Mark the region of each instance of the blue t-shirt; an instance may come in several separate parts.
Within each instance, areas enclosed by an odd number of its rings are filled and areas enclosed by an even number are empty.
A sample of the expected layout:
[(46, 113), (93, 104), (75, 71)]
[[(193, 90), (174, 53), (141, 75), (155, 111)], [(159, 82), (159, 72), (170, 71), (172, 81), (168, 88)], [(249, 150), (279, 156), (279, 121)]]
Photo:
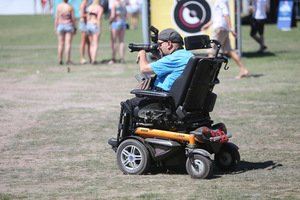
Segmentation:
[(192, 53), (184, 49), (182, 49), (176, 51), (169, 55), (163, 57), (157, 61), (155, 62), (150, 63), (150, 66), (154, 72), (157, 76), (156, 80), (154, 84), (155, 86), (160, 88), (166, 91), (170, 90), (172, 85), (176, 79), (180, 76), (189, 60), (193, 55)]

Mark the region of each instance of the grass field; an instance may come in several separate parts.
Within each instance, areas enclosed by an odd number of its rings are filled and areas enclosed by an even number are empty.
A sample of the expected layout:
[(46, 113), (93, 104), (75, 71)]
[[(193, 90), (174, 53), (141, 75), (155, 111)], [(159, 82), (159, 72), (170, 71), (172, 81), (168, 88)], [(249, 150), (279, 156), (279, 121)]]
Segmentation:
[[(233, 79), (238, 73), (238, 66), (230, 59), (228, 71), (222, 70), (219, 76), (221, 83), (214, 88), (219, 97), (211, 117), (216, 122), (224, 122), (233, 137), (231, 141), (240, 147), (241, 164), (235, 173), (224, 173), (215, 168), (212, 179), (206, 180), (195, 180), (185, 173), (173, 171), (153, 171), (146, 175), (136, 176), (123, 175), (117, 166), (115, 154), (107, 143), (108, 139), (116, 136), (121, 101), (132, 97), (129, 92), (137, 84), (134, 75), (139, 72), (138, 67), (134, 62), (137, 53), (126, 52), (126, 63), (109, 66), (104, 64), (94, 65), (73, 65), (69, 74), (65, 66), (58, 65), (57, 52), (57, 40), (54, 30), (53, 18), (49, 16), (0, 16), (0, 138), (0, 199), (160, 199), (296, 199), (300, 199), (300, 173), (299, 169), (300, 159), (300, 98), (299, 57), (300, 29), (294, 28), (288, 32), (277, 31), (275, 23), (266, 25), (265, 36), (268, 49), (264, 55), (255, 54), (259, 47), (249, 36), (249, 26), (242, 26), (243, 61), (250, 73), (249, 77), (238, 80)], [(110, 58), (109, 32), (108, 21), (104, 20), (103, 33), (100, 40), (99, 60)], [(141, 25), (138, 30), (126, 32), (126, 43), (133, 42), (142, 43)], [(72, 60), (79, 64), (79, 35), (75, 35), (72, 45)]]

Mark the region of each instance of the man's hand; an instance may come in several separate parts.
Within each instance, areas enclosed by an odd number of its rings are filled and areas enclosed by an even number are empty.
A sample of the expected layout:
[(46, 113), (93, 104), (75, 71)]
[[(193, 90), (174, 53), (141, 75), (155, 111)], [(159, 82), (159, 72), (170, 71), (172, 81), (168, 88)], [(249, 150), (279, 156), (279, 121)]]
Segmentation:
[(144, 74), (154, 74), (154, 72), (150, 66), (150, 65), (147, 60), (146, 55), (146, 51), (144, 50), (140, 50), (138, 53), (136, 63), (139, 64), (140, 68), (140, 71)]
[(214, 20), (210, 20), (210, 21), (206, 23), (206, 24), (201, 27), (201, 31), (205, 31), (206, 30), (212, 25), (213, 21)]
[(144, 50), (140, 50), (138, 53), (136, 61), (136, 62), (138, 65), (141, 59), (142, 56), (142, 60), (144, 57), (146, 60), (146, 51)]
[(235, 31), (231, 31), (232, 35), (236, 38), (238, 37), (238, 35)]

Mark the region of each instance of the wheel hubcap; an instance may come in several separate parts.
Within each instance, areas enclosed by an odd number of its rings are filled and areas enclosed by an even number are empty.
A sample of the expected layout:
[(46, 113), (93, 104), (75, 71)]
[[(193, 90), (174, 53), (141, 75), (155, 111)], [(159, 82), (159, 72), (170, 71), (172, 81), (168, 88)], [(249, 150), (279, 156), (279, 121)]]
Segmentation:
[(121, 156), (121, 161), (124, 167), (125, 167), (130, 170), (133, 170), (139, 168), (142, 163), (142, 154), (140, 150), (135, 146), (131, 145), (127, 145), (122, 151)]
[(223, 163), (223, 165), (228, 166), (226, 165), (230, 165), (231, 161), (231, 155), (228, 153), (223, 153), (221, 157), (220, 158), (221, 163)]
[(203, 163), (199, 160), (195, 160), (194, 163), (198, 168), (196, 169), (193, 165), (192, 167), (193, 171), (198, 172), (196, 173), (201, 173), (203, 171), (204, 167)]

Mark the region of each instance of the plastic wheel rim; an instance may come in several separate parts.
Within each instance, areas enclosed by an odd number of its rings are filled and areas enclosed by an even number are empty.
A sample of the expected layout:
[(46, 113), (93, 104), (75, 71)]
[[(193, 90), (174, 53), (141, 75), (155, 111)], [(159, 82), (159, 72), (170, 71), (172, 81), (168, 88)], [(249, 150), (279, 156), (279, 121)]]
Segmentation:
[(143, 160), (141, 151), (135, 146), (133, 145), (128, 145), (122, 150), (121, 155), (121, 161), (124, 167), (130, 170), (134, 170), (140, 167), (142, 163)]
[(194, 160), (195, 165), (199, 166), (198, 167), (198, 169), (196, 169), (192, 164), (192, 170), (197, 173), (201, 173), (204, 169), (204, 165), (203, 162), (202, 162), (199, 160)]

